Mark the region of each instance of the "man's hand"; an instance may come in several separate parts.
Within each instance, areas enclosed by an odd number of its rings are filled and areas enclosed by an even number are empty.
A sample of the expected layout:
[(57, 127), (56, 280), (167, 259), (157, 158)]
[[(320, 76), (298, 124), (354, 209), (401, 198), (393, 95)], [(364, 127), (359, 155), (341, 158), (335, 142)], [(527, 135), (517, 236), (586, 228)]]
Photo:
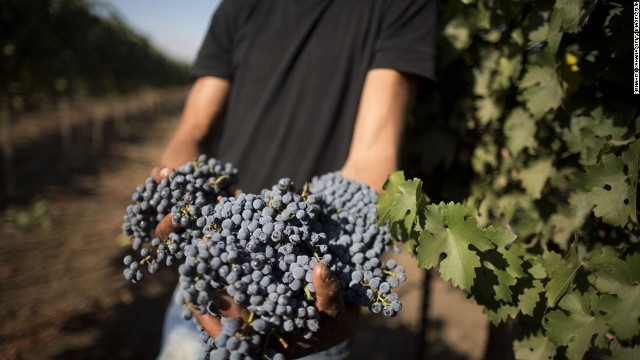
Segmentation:
[[(354, 330), (359, 314), (359, 306), (355, 304), (345, 304), (342, 298), (339, 281), (323, 263), (317, 263), (313, 270), (312, 282), (315, 290), (316, 304), (320, 318), (320, 330), (310, 339), (305, 339), (301, 336), (282, 336), (288, 347), (277, 349), (284, 353), (287, 358), (297, 358), (331, 348), (348, 338)], [(213, 298), (213, 303), (220, 316), (231, 318), (241, 317), (246, 322), (249, 317), (249, 312), (244, 308), (234, 302), (232, 298), (225, 294), (220, 294)], [(194, 316), (211, 337), (216, 337), (222, 330), (222, 325), (220, 319), (208, 314), (200, 314), (194, 311)], [(280, 342), (274, 341), (273, 347), (281, 347)]]
[[(316, 305), (319, 314), (320, 330), (310, 339), (305, 339), (301, 336), (283, 336), (287, 345), (286, 349), (278, 349), (289, 358), (297, 358), (333, 347), (348, 338), (354, 330), (359, 313), (360, 306), (353, 304), (345, 304), (342, 298), (339, 281), (323, 263), (317, 263), (313, 270), (312, 283), (315, 291)], [(241, 318), (246, 322), (249, 318), (249, 311), (236, 303), (222, 290), (212, 298), (213, 305), (220, 315), (229, 318)], [(207, 332), (214, 338), (222, 331), (222, 325), (220, 319), (208, 314), (201, 314), (194, 312), (194, 316)], [(174, 222), (170, 213), (156, 226), (155, 233), (156, 237), (165, 238), (171, 233), (180, 229), (180, 225)], [(157, 166), (151, 172), (151, 177), (158, 183), (169, 176), (175, 169), (164, 166)], [(273, 346), (281, 346), (279, 342), (274, 342)]]

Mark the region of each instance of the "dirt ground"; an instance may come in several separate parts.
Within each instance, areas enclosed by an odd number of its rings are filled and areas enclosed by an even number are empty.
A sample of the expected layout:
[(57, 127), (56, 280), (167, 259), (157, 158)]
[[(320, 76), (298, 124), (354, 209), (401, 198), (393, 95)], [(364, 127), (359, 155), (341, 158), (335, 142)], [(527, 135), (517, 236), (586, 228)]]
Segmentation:
[[(165, 269), (136, 286), (124, 281), (122, 259), (128, 246), (120, 231), (124, 210), (136, 185), (142, 182), (159, 159), (161, 151), (177, 121), (176, 112), (172, 114), (130, 119), (116, 132), (108, 136), (104, 148), (97, 152), (81, 140), (75, 142), (73, 154), (52, 154), (59, 143), (54, 140), (38, 140), (38, 150), (25, 153), (19, 160), (32, 165), (18, 175), (18, 186), (35, 189), (30, 195), (22, 198), (20, 204), (2, 204), (0, 218), (0, 359), (153, 359), (157, 355), (163, 314), (176, 279), (174, 272)], [(393, 319), (363, 314), (353, 340), (351, 359), (481, 359), (487, 332), (487, 322), (480, 309), (460, 292), (434, 277), (430, 282), (429, 311), (425, 339), (420, 339), (422, 297), (425, 272), (416, 269), (415, 260), (403, 253), (399, 260), (407, 268), (409, 280), (398, 289), (404, 305), (400, 315)], [(43, 180), (33, 184), (29, 179)]]

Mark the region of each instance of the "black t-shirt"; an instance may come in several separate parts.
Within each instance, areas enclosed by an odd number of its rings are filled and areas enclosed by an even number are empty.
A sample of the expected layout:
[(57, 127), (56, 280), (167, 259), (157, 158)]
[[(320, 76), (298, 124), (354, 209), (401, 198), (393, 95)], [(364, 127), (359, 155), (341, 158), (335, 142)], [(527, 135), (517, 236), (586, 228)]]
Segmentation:
[(346, 160), (351, 140), (360, 97), (367, 71), (374, 68), (389, 68), (426, 78), (433, 77), (436, 4), (431, 0), (224, 0), (214, 15), (192, 71), (194, 76), (213, 76), (230, 80), (231, 84), (221, 143), (215, 156), (224, 161), (231, 161), (240, 171), (240, 185), (245, 191), (255, 192), (275, 184), (280, 177), (291, 177), (298, 186), (316, 175), (340, 169)]

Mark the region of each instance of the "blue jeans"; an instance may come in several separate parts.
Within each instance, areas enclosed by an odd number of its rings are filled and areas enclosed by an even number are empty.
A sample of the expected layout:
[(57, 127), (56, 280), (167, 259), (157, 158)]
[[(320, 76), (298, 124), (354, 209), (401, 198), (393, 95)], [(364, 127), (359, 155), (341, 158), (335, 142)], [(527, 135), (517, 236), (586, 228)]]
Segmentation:
[[(160, 354), (156, 360), (193, 360), (204, 358), (203, 348), (200, 338), (200, 333), (192, 320), (184, 320), (182, 316), (183, 306), (176, 301), (179, 289), (175, 288), (171, 303), (165, 315), (163, 327), (163, 331)], [(342, 360), (348, 357), (350, 350), (349, 341), (346, 340), (330, 349), (300, 358), (300, 360)]]

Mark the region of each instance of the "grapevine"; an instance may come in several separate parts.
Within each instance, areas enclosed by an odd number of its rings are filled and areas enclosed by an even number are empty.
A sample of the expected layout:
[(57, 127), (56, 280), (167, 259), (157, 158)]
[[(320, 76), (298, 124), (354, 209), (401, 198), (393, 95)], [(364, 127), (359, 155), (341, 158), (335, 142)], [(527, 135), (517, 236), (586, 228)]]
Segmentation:
[(379, 221), (389, 224), (393, 236), (417, 256), (419, 267), (438, 270), (440, 276), (466, 292), (481, 306), (492, 324), (517, 320), (520, 331), (514, 335), (513, 352), (516, 359), (581, 359), (587, 355), (602, 358), (640, 358), (640, 259), (638, 211), (638, 184), (640, 164), (640, 111), (631, 80), (631, 37), (632, 2), (571, 0), (497, 2), (488, 0), (444, 2), (439, 9), (444, 31), (440, 40), (439, 76), (442, 82), (419, 110), (430, 121), (410, 123), (405, 157), (413, 163), (409, 180), (400, 172), (390, 175), (378, 204)]

